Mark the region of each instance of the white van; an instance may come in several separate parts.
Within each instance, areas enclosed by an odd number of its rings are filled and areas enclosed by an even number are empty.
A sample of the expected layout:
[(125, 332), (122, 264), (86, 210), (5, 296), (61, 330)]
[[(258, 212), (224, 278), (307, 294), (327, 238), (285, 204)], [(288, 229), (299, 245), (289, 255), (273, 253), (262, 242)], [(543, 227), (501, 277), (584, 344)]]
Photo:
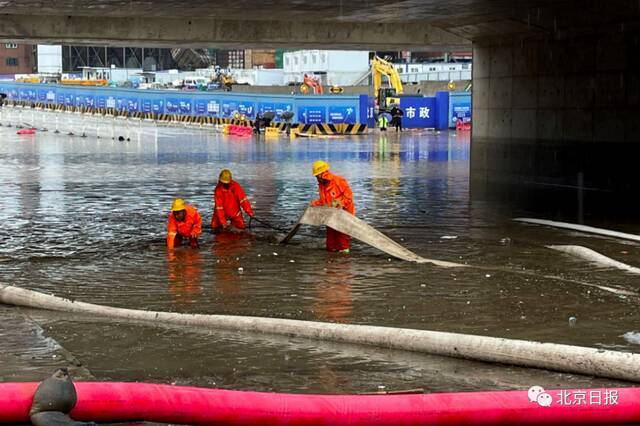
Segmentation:
[(198, 90), (204, 87), (205, 89), (207, 86), (209, 81), (206, 78), (202, 77), (188, 77), (184, 79), (184, 89), (187, 90)]

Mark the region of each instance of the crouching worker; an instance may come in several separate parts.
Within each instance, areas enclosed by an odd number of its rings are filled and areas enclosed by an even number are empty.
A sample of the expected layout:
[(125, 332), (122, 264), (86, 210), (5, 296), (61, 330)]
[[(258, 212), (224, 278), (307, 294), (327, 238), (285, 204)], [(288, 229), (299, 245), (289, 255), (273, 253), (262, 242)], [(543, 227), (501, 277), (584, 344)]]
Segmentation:
[[(320, 199), (311, 202), (311, 206), (328, 206), (342, 209), (353, 215), (355, 214), (355, 209), (353, 201), (353, 193), (348, 183), (344, 178), (334, 174), (329, 171), (330, 165), (323, 161), (316, 161), (313, 165), (312, 171), (318, 182), (319, 193)], [(327, 226), (326, 241), (326, 249), (331, 252), (350, 253), (350, 236), (337, 231)]]
[(211, 225), (213, 232), (217, 232), (228, 229), (231, 223), (235, 228), (242, 230), (246, 227), (242, 211), (243, 210), (251, 217), (255, 216), (252, 207), (241, 185), (232, 179), (232, 175), (229, 170), (225, 169), (220, 172), (218, 183), (215, 188), (214, 193), (214, 210)]
[(190, 205), (186, 204), (184, 200), (178, 198), (173, 201), (168, 220), (167, 247), (170, 248), (178, 247), (188, 242), (192, 248), (199, 248), (197, 237), (202, 233), (202, 219), (196, 208)]

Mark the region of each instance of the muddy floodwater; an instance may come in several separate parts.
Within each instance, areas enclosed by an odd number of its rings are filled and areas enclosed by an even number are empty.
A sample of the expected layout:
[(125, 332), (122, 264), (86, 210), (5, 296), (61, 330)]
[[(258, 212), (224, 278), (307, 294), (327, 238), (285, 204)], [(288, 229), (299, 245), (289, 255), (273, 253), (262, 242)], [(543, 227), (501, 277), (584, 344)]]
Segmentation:
[[(127, 141), (41, 132), (31, 136), (16, 136), (16, 128), (0, 127), (0, 282), (94, 303), (129, 308), (192, 313), (245, 315), (436, 330), (581, 345), (629, 351), (640, 350), (639, 297), (619, 295), (593, 286), (601, 285), (640, 293), (640, 277), (616, 270), (603, 269), (544, 247), (553, 244), (580, 244), (624, 262), (640, 266), (640, 245), (616, 240), (513, 222), (511, 218), (534, 213), (473, 200), (469, 188), (469, 134), (421, 132), (332, 139), (261, 140), (225, 137), (212, 131), (167, 128), (139, 130)], [(188, 384), (250, 390), (339, 393), (418, 388), (428, 391), (450, 391), (525, 388), (534, 385), (569, 387), (611, 385), (613, 381), (374, 348), (265, 335), (127, 323), (70, 314), (0, 307), (0, 380), (40, 380), (58, 365), (71, 365), (79, 378)], [(448, 269), (399, 261), (356, 242), (349, 256), (325, 253), (321, 229), (304, 228), (287, 247), (276, 244), (277, 230), (253, 226), (250, 235), (212, 235), (208, 230), (212, 212), (212, 191), (221, 168), (229, 168), (247, 191), (258, 218), (282, 229), (288, 229), (318, 192), (310, 164), (319, 158), (329, 161), (334, 172), (347, 178), (354, 191), (357, 216), (423, 257), (474, 265), (464, 269)], [(169, 252), (164, 243), (168, 210), (173, 197), (183, 197), (202, 212), (205, 230), (199, 251), (187, 248)], [(610, 223), (606, 226), (637, 233), (638, 226)]]

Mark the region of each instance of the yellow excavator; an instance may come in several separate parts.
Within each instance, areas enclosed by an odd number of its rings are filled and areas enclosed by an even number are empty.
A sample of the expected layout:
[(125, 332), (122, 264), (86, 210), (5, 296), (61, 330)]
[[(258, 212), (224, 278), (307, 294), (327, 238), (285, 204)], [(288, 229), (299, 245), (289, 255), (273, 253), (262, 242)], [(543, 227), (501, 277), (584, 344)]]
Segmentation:
[[(398, 72), (391, 63), (375, 55), (371, 63), (371, 71), (374, 88), (374, 93), (376, 97), (378, 106), (381, 109), (386, 109), (393, 103), (398, 103), (396, 96), (403, 94), (403, 86)], [(382, 88), (382, 77), (383, 75), (387, 77), (390, 87), (386, 88)]]
[(226, 91), (230, 91), (232, 90), (232, 86), (237, 83), (235, 79), (232, 74), (227, 74), (221, 71), (220, 70), (217, 74), (216, 79), (220, 86), (220, 88)]

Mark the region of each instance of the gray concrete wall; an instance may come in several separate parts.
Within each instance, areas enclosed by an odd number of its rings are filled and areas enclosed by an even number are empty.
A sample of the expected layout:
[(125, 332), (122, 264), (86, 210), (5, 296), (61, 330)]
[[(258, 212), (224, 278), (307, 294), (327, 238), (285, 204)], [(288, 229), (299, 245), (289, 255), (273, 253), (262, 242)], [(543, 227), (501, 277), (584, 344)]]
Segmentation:
[(512, 44), (499, 43), (474, 43), (473, 87), (472, 188), (478, 193), (490, 193), (493, 185), (568, 186), (578, 186), (581, 178), (594, 196), (600, 193), (638, 194), (635, 169), (640, 158), (639, 128), (640, 124), (640, 82), (638, 46), (639, 35), (631, 32), (612, 31), (597, 35), (569, 38), (564, 40), (518, 41)]

